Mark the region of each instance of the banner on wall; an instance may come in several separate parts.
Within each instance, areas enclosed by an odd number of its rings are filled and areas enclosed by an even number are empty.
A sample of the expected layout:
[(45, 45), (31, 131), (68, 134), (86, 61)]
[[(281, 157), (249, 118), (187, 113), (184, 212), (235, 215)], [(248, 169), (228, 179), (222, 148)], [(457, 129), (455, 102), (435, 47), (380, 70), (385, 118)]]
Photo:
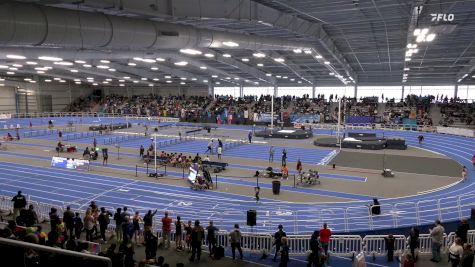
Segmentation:
[(51, 164), (52, 167), (55, 167), (68, 169), (85, 170), (85, 171), (89, 170), (89, 160), (76, 159), (72, 158), (56, 157), (52, 157)]
[(179, 122), (180, 120), (179, 118), (167, 117), (158, 117), (158, 121), (163, 122)]
[(475, 137), (474, 132), (473, 130), (460, 128), (448, 127), (437, 126), (436, 128), (438, 133), (447, 134), (457, 135), (462, 136), (471, 137)]
[(319, 123), (321, 120), (321, 115), (319, 114), (306, 115), (304, 114), (291, 114), (290, 117), (292, 123)]
[[(261, 113), (260, 116), (256, 113), (254, 113), (254, 121), (257, 122), (271, 122), (271, 117), (272, 119), (271, 113)], [(274, 122), (278, 122), (277, 121), (279, 118), (279, 114), (274, 114)]]
[(0, 114), (0, 119), (11, 119), (11, 114)]

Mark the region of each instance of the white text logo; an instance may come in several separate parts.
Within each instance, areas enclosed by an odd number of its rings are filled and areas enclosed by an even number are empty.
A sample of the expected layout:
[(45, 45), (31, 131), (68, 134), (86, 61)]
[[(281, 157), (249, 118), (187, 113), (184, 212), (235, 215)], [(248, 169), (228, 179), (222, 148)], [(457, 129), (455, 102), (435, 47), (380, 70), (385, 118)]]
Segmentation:
[(445, 22), (450, 22), (454, 21), (454, 14), (430, 14), (432, 18), (431, 21), (434, 22), (444, 21)]

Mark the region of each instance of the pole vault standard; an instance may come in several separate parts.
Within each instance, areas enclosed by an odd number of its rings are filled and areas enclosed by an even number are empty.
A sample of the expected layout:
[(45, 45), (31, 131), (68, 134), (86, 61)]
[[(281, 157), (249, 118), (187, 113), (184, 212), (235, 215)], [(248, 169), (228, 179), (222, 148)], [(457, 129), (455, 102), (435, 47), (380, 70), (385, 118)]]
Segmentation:
[(340, 132), (341, 116), (341, 102), (339, 98), (338, 103), (338, 116), (337, 133), (337, 142), (339, 145), (340, 151), (341, 149), (341, 145)]
[(274, 93), (272, 94), (271, 103), (271, 127), (270, 127), (272, 131), (274, 127)]

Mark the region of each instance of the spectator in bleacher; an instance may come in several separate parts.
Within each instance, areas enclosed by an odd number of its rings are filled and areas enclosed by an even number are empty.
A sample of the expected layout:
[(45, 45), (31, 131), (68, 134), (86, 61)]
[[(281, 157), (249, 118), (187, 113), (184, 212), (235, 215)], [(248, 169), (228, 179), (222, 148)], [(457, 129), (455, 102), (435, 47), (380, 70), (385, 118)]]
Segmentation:
[(393, 262), (394, 260), (395, 239), (392, 234), (390, 234), (386, 237), (384, 237), (385, 242), (386, 246), (387, 254), (387, 262)]
[(229, 234), (232, 252), (233, 260), (235, 260), (235, 250), (237, 249), (240, 255), (240, 259), (243, 259), (243, 255), (241, 247), (241, 239), (242, 235), (239, 229), (239, 225), (235, 223), (234, 228)]
[(172, 220), (168, 215), (168, 211), (165, 211), (164, 213), (164, 217), (162, 217), (162, 241), (160, 245), (161, 246), (163, 245), (164, 248), (169, 248), (170, 246), (170, 240), (171, 226)]
[(274, 146), (270, 146), (269, 151), (269, 163), (272, 163), (274, 159), (274, 151), (275, 153), (274, 148)]
[(93, 235), (95, 222), (94, 218), (90, 209), (88, 209), (85, 214), (84, 219), (84, 225), (86, 233), (86, 240), (92, 242), (93, 240)]
[(441, 247), (443, 243), (443, 239), (445, 230), (443, 226), (441, 224), (440, 220), (437, 219), (435, 222), (435, 227), (429, 230), (430, 235), (432, 244), (431, 243), (432, 249), (432, 257), (430, 260), (433, 262), (440, 262), (441, 259), (440, 254)]
[(200, 260), (201, 252), (201, 248), (204, 236), (204, 231), (203, 227), (200, 226), (200, 221), (196, 219), (194, 226), (193, 230), (192, 228), (191, 238), (192, 254), (189, 260), (194, 263), (195, 256), (195, 254), (198, 261)]
[(116, 224), (115, 232), (117, 241), (121, 241), (123, 239), (122, 232), (122, 217), (121, 219), (122, 210), (121, 208), (117, 208), (116, 213), (115, 213), (113, 218)]
[(416, 260), (417, 262), (417, 256), (414, 249), (419, 248), (420, 244), (419, 237), (419, 229), (416, 227), (412, 227), (409, 234), (409, 245), (411, 254), (415, 262)]
[(153, 218), (157, 212), (158, 211), (157, 209), (152, 213), (151, 209), (150, 211), (149, 209), (146, 215), (145, 215), (143, 219), (144, 225), (144, 230), (151, 230), (153, 222)]
[(308, 256), (308, 262), (307, 267), (319, 267), (321, 266), (320, 261), (321, 263), (321, 251), (320, 242), (319, 231), (314, 231), (310, 239), (310, 240), (309, 244), (311, 253)]
[(321, 228), (319, 233), (320, 239), (320, 241), (321, 245), (324, 250), (326, 256), (328, 257), (328, 251), (330, 240), (332, 233), (330, 229), (328, 227), (327, 223), (325, 223), (324, 222), (322, 230)]
[(103, 207), (101, 207), (101, 211), (98, 218), (99, 228), (100, 226), (100, 233), (101, 237), (104, 242), (106, 241), (106, 238), (105, 233), (107, 229), (110, 222), (110, 218), (112, 215), (112, 213), (108, 211)]
[(450, 262), (452, 267), (459, 267), (460, 262), (462, 257), (463, 257), (463, 252), (464, 252), (462, 240), (461, 240), (458, 236), (449, 248), (448, 255), (449, 262)]
[(19, 215), (21, 210), (25, 208), (27, 204), (27, 202), (25, 196), (23, 196), (21, 191), (18, 191), (17, 195), (14, 196), (11, 201), (13, 202), (14, 209), (13, 210), (13, 219), (15, 220)]
[(136, 211), (132, 219), (133, 228), (134, 234), (133, 232), (135, 242), (136, 244), (140, 244), (138, 242), (138, 237), (139, 239), (141, 234), (140, 227), (140, 223), (143, 222), (142, 217), (140, 216), (138, 211)]
[(61, 221), (57, 213), (57, 209), (55, 208), (51, 208), (51, 210), (49, 214), (50, 224), (51, 228), (51, 231), (56, 231), (57, 227), (58, 224), (62, 222)]
[(182, 241), (182, 232), (183, 224), (181, 220), (180, 216), (177, 216), (177, 220), (175, 222), (175, 239), (176, 250), (179, 252), (183, 250)]
[(283, 231), (283, 226), (279, 224), (278, 229), (274, 234), (274, 238), (275, 252), (274, 257), (272, 260), (275, 262), (282, 246), (282, 238), (287, 236), (286, 235), (285, 231)]
[(35, 210), (34, 209), (33, 205), (30, 204), (28, 210), (25, 211), (25, 223), (26, 227), (29, 227), (34, 226), (34, 225), (39, 223), (37, 214)]
[(468, 230), (470, 230), (470, 226), (468, 221), (466, 218), (462, 218), (460, 224), (457, 229), (456, 232), (456, 236), (460, 238), (462, 240), (462, 244), (468, 243), (467, 242), (467, 238)]
[(75, 213), (74, 221), (75, 237), (80, 240), (81, 234), (83, 230), (84, 225), (82, 219), (80, 217), (79, 211)]
[(70, 206), (67, 206), (66, 209), (63, 214), (63, 221), (65, 225), (67, 231), (69, 231), (69, 236), (71, 237), (73, 236), (74, 228), (74, 219), (73, 221), (74, 216), (74, 212), (72, 211), (71, 210)]
[(472, 245), (470, 244), (464, 244), (463, 249), (464, 247), (463, 252), (461, 260), (461, 267), (471, 267), (473, 266), (474, 258), (474, 252), (472, 249)]
[(122, 238), (123, 242), (128, 242), (129, 238), (129, 236), (127, 232), (127, 228), (130, 223), (130, 215), (127, 210), (127, 207), (124, 206), (121, 213), (120, 212), (120, 217), (122, 233)]
[(206, 227), (207, 233), (207, 239), (209, 251), (209, 256), (212, 258), (214, 255), (214, 251), (217, 246), (217, 239), (216, 237), (218, 230), (219, 232), (218, 228), (215, 227), (213, 221), (210, 221), (208, 226)]

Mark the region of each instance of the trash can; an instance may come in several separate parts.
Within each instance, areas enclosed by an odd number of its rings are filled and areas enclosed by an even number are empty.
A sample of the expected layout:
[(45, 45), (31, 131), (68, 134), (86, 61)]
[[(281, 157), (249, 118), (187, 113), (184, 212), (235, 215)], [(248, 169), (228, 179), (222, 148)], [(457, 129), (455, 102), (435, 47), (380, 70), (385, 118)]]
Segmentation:
[(280, 193), (280, 189), (281, 183), (280, 181), (273, 181), (272, 184), (272, 188), (273, 194), (278, 195)]

